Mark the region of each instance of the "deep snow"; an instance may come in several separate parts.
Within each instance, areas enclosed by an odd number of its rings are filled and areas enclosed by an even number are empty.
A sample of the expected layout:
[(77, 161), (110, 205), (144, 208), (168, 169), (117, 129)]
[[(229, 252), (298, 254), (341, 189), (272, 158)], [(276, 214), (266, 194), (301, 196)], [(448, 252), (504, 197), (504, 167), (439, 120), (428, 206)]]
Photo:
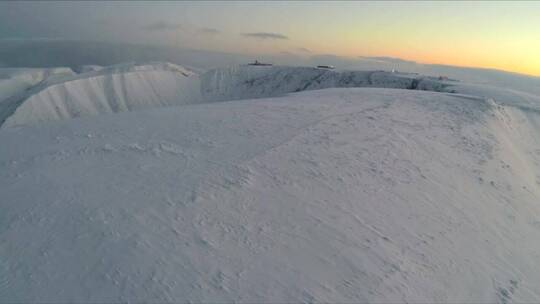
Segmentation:
[(9, 126), (41, 123), (46, 121), (109, 113), (144, 109), (154, 107), (176, 105), (197, 102), (200, 89), (196, 75), (183, 67), (167, 63), (152, 63), (148, 64), (125, 64), (102, 68), (94, 68), (86, 72), (61, 79), (49, 79), (29, 89), (14, 95), (4, 101), (4, 109), (0, 106), (0, 111), (5, 113), (0, 119), (2, 126)]
[(383, 71), (357, 71), (333, 70), (310, 67), (299, 67), (277, 66), (266, 67), (250, 66), (239, 66), (213, 69), (201, 74), (201, 88), (204, 100), (214, 101), (219, 100), (231, 100), (281, 96), (288, 93), (329, 88), (352, 87), (364, 87), (387, 88), (439, 91), (451, 91), (448, 87), (455, 83), (455, 81), (440, 81), (435, 78), (409, 73), (395, 73)]
[[(158, 107), (243, 99), (283, 96), (295, 92), (340, 87), (365, 87), (394, 88), (459, 93), (493, 99), (500, 103), (540, 110), (540, 98), (534, 94), (513, 89), (482, 84), (450, 80), (444, 80), (412, 73), (394, 73), (382, 71), (350, 71), (321, 69), (309, 67), (288, 67), (284, 66), (258, 67), (242, 65), (196, 72), (175, 64), (155, 62), (144, 64), (122, 64), (109, 67), (82, 66), (75, 75), (70, 69), (37, 70), (39, 77), (33, 76), (37, 73), (20, 73), (24, 78), (12, 72), (0, 83), (0, 89), (4, 83), (4, 89), (0, 90), (0, 126), (33, 125), (55, 120), (126, 111), (135, 111)], [(33, 81), (21, 82), (31, 76)], [(10, 71), (14, 69), (0, 69)]]
[(48, 79), (57, 81), (70, 76), (74, 75), (74, 73), (71, 69), (65, 68), (32, 69), (28, 68), (0, 68), (0, 127), (5, 119), (10, 116), (17, 107), (19, 103), (13, 102), (22, 99), (17, 96), (26, 96), (31, 89), (42, 84)]
[(39, 124), (47, 121), (109, 113), (140, 110), (157, 107), (242, 99), (281, 96), (291, 92), (338, 87), (370, 87), (393, 88), (438, 91), (450, 91), (449, 87), (455, 83), (414, 74), (394, 73), (379, 71), (337, 71), (307, 67), (286, 67), (282, 66), (264, 67), (256, 67), (244, 65), (215, 69), (200, 73), (193, 72), (183, 67), (174, 64), (157, 62), (145, 64), (125, 64), (108, 67), (81, 67), (76, 75), (42, 82), (31, 88), (15, 94), (5, 101), (0, 109), (4, 113), (0, 118), (0, 125), (4, 127), (32, 124)]
[(27, 127), (1, 128), (0, 132), (0, 300), (7, 302), (231, 302), (517, 302), (540, 302), (540, 246), (537, 241), (540, 237), (540, 115), (529, 107), (466, 95), (405, 90), (365, 88), (347, 88), (303, 92), (276, 98), (201, 104), (82, 118)]

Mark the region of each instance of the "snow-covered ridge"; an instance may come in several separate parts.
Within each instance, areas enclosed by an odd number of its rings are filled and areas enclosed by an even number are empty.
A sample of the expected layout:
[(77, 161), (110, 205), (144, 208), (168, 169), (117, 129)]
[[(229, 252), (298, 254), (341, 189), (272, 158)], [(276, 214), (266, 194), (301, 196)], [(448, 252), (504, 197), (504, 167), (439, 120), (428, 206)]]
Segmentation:
[(73, 77), (75, 74), (70, 68), (45, 68), (41, 69), (35, 68), (0, 68), (0, 127), (5, 120), (5, 119), (11, 115), (20, 104), (34, 89), (43, 87), (46, 82), (51, 81), (60, 81), (67, 78)]
[(458, 93), (495, 100), (501, 104), (519, 106), (540, 110), (540, 99), (534, 95), (512, 90), (431, 77), (410, 73), (399, 73), (380, 71), (354, 71), (322, 69), (309, 67), (265, 66), (255, 66), (243, 65), (215, 69), (200, 73), (193, 72), (181, 66), (169, 63), (155, 62), (144, 64), (123, 64), (107, 67), (81, 67), (81, 73), (67, 77), (50, 77), (31, 88), (4, 101), (0, 108), (0, 125), (4, 127), (33, 124), (49, 121), (100, 114), (139, 110), (157, 107), (256, 98), (274, 97), (302, 91), (332, 88), (367, 87), (433, 91), (437, 92)]
[(79, 66), (73, 70), (75, 71), (75, 72), (80, 74), (81, 73), (85, 73), (98, 71), (104, 68), (102, 67), (104, 66), (94, 65), (81, 65), (83, 66)]
[(19, 96), (14, 96), (11, 103), (17, 105), (15, 112), (5, 119), (3, 126), (10, 126), (26, 124), (33, 124), (45, 121), (55, 120), (99, 114), (136, 110), (154, 107), (192, 103), (198, 101), (199, 91), (198, 79), (195, 74), (184, 68), (173, 64), (165, 63), (152, 63), (142, 65), (128, 64), (118, 65), (94, 70), (57, 81), (48, 81)]
[(276, 66), (267, 67), (249, 66), (243, 66), (221, 68), (208, 71), (201, 76), (203, 98), (209, 100), (229, 100), (278, 96), (288, 93), (310, 90), (330, 88), (363, 87), (390, 88), (452, 92), (448, 87), (454, 84), (454, 81), (440, 81), (435, 78), (420, 76), (416, 74), (396, 73), (381, 71), (344, 71), (307, 67), (298, 67)]
[(17, 110), (11, 115), (7, 110), (0, 123), (5, 120), (4, 127), (99, 114), (138, 110), (147, 108), (195, 103), (278, 96), (299, 91), (338, 87), (375, 87), (445, 91), (448, 84), (430, 78), (409, 74), (403, 74), (378, 71), (334, 71), (305, 67), (287, 67), (279, 66), (267, 67), (237, 66), (212, 70), (199, 75), (183, 67), (169, 63), (156, 62), (147, 64), (123, 64), (107, 67), (81, 67), (80, 73), (64, 79), (50, 79), (29, 91), (14, 97), (9, 101), (10, 111)]
[(31, 87), (39, 84), (48, 79), (59, 79), (66, 78), (76, 75), (70, 68), (48, 68), (44, 69), (32, 68), (0, 68), (0, 104), (2, 104), (7, 98)]
[(193, 105), (111, 115), (103, 115), (26, 128), (7, 128), (0, 130), (0, 297), (5, 302), (205, 302), (455, 303), (536, 303), (540, 301), (540, 244), (540, 165), (540, 113), (503, 105), (493, 100), (455, 94), (372, 88), (350, 88), (302, 92), (285, 97)]

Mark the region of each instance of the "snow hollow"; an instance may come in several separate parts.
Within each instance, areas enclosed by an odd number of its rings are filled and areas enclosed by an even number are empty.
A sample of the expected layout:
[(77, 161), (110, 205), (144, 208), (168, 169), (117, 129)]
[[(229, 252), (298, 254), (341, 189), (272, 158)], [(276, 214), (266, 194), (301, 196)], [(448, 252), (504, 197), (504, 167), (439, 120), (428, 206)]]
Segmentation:
[(280, 96), (294, 92), (335, 87), (372, 87), (450, 91), (446, 88), (453, 84), (424, 76), (376, 71), (337, 71), (306, 67), (257, 67), (245, 65), (215, 69), (200, 73), (196, 73), (177, 65), (159, 62), (146, 64), (124, 64), (104, 68), (91, 66), (84, 66), (79, 69), (82, 73), (47, 81), (43, 81), (36, 86), (10, 97), (0, 104), (0, 111), (4, 112), (0, 121), (3, 127), (30, 124), (91, 115), (138, 110), (158, 107), (231, 100)]

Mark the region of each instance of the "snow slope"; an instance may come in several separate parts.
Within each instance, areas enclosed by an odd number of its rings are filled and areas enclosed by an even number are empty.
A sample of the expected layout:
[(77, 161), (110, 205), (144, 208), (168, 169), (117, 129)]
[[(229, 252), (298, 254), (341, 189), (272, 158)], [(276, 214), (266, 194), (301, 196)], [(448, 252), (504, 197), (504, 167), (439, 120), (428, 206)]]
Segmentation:
[(231, 100), (280, 96), (287, 93), (318, 89), (342, 87), (375, 87), (384, 88), (417, 89), (435, 91), (443, 91), (449, 85), (429, 77), (418, 76), (417, 74), (394, 73), (381, 71), (348, 71), (332, 70), (309, 67), (265, 66), (242, 66), (213, 69), (201, 75), (201, 89), (204, 100)]
[(537, 112), (465, 95), (392, 89), (352, 88), (304, 92), (276, 98), (202, 104), (90, 117), (32, 127), (0, 129), (0, 300), (7, 302), (328, 302), (500, 302), (540, 302), (540, 244), (534, 240), (540, 239), (540, 117)]
[(0, 127), (6, 119), (13, 114), (16, 109), (25, 98), (32, 90), (33, 88), (42, 86), (49, 81), (61, 81), (74, 75), (74, 73), (71, 69), (67, 68), (31, 69), (29, 68), (0, 68)]
[(198, 102), (199, 90), (198, 77), (194, 74), (180, 66), (166, 63), (152, 63), (142, 65), (126, 64), (97, 69), (58, 81), (53, 81), (36, 87), (22, 95), (13, 97), (11, 103), (15, 105), (16, 110), (10, 115), (4, 118), (5, 122), (2, 126), (9, 126), (40, 123), (46, 121), (63, 119), (91, 115), (136, 110), (160, 106), (166, 106)]
[(457, 92), (469, 95), (473, 95), (487, 99), (494, 99), (499, 103), (505, 105), (510, 105), (516, 107), (521, 107), (529, 110), (540, 111), (540, 96), (512, 88), (497, 87), (489, 85), (472, 83), (466, 83), (460, 82), (451, 87), (451, 89)]
[(36, 87), (21, 96), (14, 96), (10, 103), (17, 110), (4, 118), (4, 127), (27, 124), (37, 124), (47, 121), (99, 114), (137, 110), (155, 107), (230, 100), (279, 96), (292, 92), (337, 87), (378, 87), (445, 91), (449, 85), (431, 78), (410, 74), (403, 74), (378, 71), (337, 71), (305, 67), (284, 67), (280, 66), (268, 67), (239, 66), (210, 70), (199, 75), (179, 66), (168, 63), (151, 63), (142, 65), (128, 64), (102, 68), (91, 67), (88, 71), (61, 81), (51, 82)]
[(78, 69), (73, 69), (78, 73), (82, 73), (95, 72), (100, 70), (104, 68), (103, 67), (98, 65), (83, 65), (78, 67), (76, 68)]
[(42, 82), (46, 79), (48, 79), (67, 77), (75, 74), (69, 68), (55, 68), (43, 69), (33, 68), (35, 69), (27, 68), (0, 68), (0, 106), (8, 97), (24, 91), (29, 88)]

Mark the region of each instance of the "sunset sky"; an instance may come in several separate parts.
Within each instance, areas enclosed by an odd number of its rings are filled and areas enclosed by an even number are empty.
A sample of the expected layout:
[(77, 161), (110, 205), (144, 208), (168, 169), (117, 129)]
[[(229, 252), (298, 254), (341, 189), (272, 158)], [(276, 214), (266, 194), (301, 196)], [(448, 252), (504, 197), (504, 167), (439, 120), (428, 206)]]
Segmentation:
[(151, 2), (61, 2), (0, 2), (0, 39), (41, 38), (79, 39), (176, 45), (180, 47), (251, 54), (278, 54), (282, 53), (302, 55), (330, 54), (349, 57), (368, 56), (387, 56), (427, 63), (493, 68), (540, 76), (540, 2), (461, 2), (388, 2), (340, 2), (336, 1), (296, 2)]

